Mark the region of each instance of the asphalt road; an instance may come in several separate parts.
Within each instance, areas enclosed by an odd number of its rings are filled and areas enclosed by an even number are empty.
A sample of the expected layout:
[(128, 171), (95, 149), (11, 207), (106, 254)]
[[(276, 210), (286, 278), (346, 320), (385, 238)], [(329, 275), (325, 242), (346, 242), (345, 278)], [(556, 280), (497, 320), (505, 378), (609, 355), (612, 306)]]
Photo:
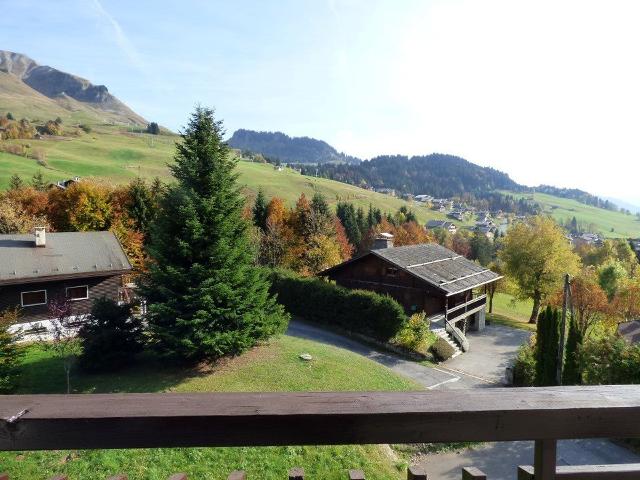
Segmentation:
[[(292, 321), (286, 334), (336, 346), (364, 356), (388, 367), (398, 373), (413, 379), (428, 389), (490, 388), (501, 385), (504, 380), (504, 370), (515, 355), (519, 346), (529, 338), (529, 332), (501, 326), (488, 326), (482, 333), (469, 333), (470, 351), (432, 368), (379, 351), (356, 341), (299, 321)], [(491, 480), (510, 480), (516, 478), (517, 465), (533, 465), (533, 442), (501, 442), (484, 444), (474, 448), (459, 451), (424, 455), (415, 459), (415, 463), (425, 466), (431, 480), (460, 480), (462, 467), (475, 466), (484, 471)], [(558, 465), (634, 463), (640, 463), (640, 456), (607, 440), (587, 439), (583, 440), (564, 440), (558, 442)]]

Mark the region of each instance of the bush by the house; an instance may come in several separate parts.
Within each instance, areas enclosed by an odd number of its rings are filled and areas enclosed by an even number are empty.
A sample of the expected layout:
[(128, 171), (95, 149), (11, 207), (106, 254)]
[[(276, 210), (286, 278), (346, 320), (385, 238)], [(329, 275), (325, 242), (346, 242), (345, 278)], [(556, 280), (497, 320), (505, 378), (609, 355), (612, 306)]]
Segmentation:
[(450, 344), (445, 339), (441, 337), (437, 337), (435, 341), (431, 347), (433, 354), (438, 360), (443, 361), (451, 358), (456, 351), (455, 347)]
[(79, 336), (82, 343), (83, 351), (79, 359), (81, 368), (88, 371), (105, 371), (116, 370), (129, 364), (135, 355), (141, 351), (143, 346), (143, 337), (141, 321), (131, 315), (131, 307), (127, 305), (118, 305), (115, 301), (103, 297), (95, 300), (89, 318), (79, 331)]
[(424, 312), (420, 312), (412, 315), (409, 319), (400, 329), (396, 335), (392, 340), (394, 344), (419, 353), (426, 354), (437, 339), (435, 334), (431, 332), (429, 323)]
[(367, 335), (382, 341), (388, 341), (395, 336), (407, 322), (407, 317), (399, 303), (388, 296), (362, 290), (350, 290), (318, 278), (303, 278), (289, 271), (277, 270), (271, 274), (272, 290), (278, 297), (278, 302), (285, 306), (289, 312), (313, 322), (330, 325)]
[(9, 327), (17, 322), (18, 316), (18, 309), (10, 309), (0, 313), (0, 393), (10, 393), (15, 387), (17, 382), (22, 354), (22, 350), (16, 345), (17, 336), (9, 331)]
[(640, 384), (640, 344), (629, 344), (624, 340), (611, 335), (603, 338), (589, 340), (581, 347), (579, 353), (583, 384)]

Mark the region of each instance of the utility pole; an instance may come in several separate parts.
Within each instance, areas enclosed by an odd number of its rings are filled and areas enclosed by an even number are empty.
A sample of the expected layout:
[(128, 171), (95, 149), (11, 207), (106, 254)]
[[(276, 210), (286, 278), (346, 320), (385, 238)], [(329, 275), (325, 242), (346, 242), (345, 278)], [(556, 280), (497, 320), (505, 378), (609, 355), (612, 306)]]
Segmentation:
[(563, 302), (560, 332), (560, 336), (558, 352), (557, 369), (556, 375), (557, 385), (562, 385), (562, 377), (564, 354), (565, 342), (566, 328), (567, 312), (570, 307), (571, 297), (571, 287), (569, 274), (566, 274), (564, 279), (563, 298)]

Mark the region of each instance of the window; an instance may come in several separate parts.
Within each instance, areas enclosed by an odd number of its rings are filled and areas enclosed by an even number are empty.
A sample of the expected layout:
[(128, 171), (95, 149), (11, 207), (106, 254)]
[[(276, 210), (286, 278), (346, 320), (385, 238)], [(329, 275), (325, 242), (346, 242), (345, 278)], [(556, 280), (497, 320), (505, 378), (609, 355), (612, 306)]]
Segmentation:
[(84, 286), (70, 287), (66, 288), (66, 296), (68, 299), (73, 301), (78, 300), (89, 299), (88, 290), (88, 286)]
[(45, 305), (47, 302), (47, 295), (46, 290), (39, 290), (35, 291), (31, 291), (21, 292), (21, 306), (26, 307), (40, 305)]
[(391, 267), (387, 267), (385, 272), (387, 276), (396, 276), (398, 272), (398, 269), (396, 268)]

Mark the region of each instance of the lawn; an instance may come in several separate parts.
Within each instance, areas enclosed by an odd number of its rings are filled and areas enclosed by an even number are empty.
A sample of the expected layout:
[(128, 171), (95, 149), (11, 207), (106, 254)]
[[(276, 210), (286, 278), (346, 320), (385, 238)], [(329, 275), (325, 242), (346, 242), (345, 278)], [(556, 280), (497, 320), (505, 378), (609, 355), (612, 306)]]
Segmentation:
[[(108, 392), (298, 391), (379, 390), (419, 390), (419, 385), (370, 360), (338, 348), (287, 336), (281, 336), (241, 356), (212, 367), (205, 367), (189, 370), (168, 367), (149, 355), (143, 357), (137, 366), (115, 374), (87, 375), (76, 372), (71, 381), (75, 393)], [(359, 468), (364, 470), (368, 478), (383, 479), (403, 477), (394, 460), (378, 445), (360, 446), (240, 448), (199, 448), (32, 452), (5, 452), (0, 454), (0, 469), (8, 472), (12, 480), (43, 478), (63, 474), (74, 480), (105, 478), (120, 472), (129, 474), (130, 479), (165, 479), (172, 473), (179, 471), (186, 472), (190, 478), (221, 479), (234, 469), (245, 469), (250, 478), (276, 479), (285, 477), (288, 468), (302, 465), (310, 478), (345, 478), (347, 468)], [(27, 348), (19, 393), (61, 393), (64, 389), (63, 369), (60, 362), (37, 346)], [(300, 353), (310, 353), (314, 359), (308, 362), (298, 359)]]
[(529, 194), (520, 194), (508, 192), (517, 198), (524, 197), (532, 199), (542, 205), (545, 213), (560, 221), (570, 220), (575, 216), (577, 220), (587, 226), (591, 223), (594, 233), (598, 232), (609, 238), (627, 238), (640, 236), (640, 222), (635, 215), (628, 215), (618, 212), (614, 212), (581, 203), (575, 200), (563, 198), (541, 193)]
[(493, 301), (493, 313), (506, 317), (518, 322), (528, 322), (533, 308), (532, 300), (527, 300), (521, 301), (517, 300), (510, 294), (497, 292), (495, 295)]

